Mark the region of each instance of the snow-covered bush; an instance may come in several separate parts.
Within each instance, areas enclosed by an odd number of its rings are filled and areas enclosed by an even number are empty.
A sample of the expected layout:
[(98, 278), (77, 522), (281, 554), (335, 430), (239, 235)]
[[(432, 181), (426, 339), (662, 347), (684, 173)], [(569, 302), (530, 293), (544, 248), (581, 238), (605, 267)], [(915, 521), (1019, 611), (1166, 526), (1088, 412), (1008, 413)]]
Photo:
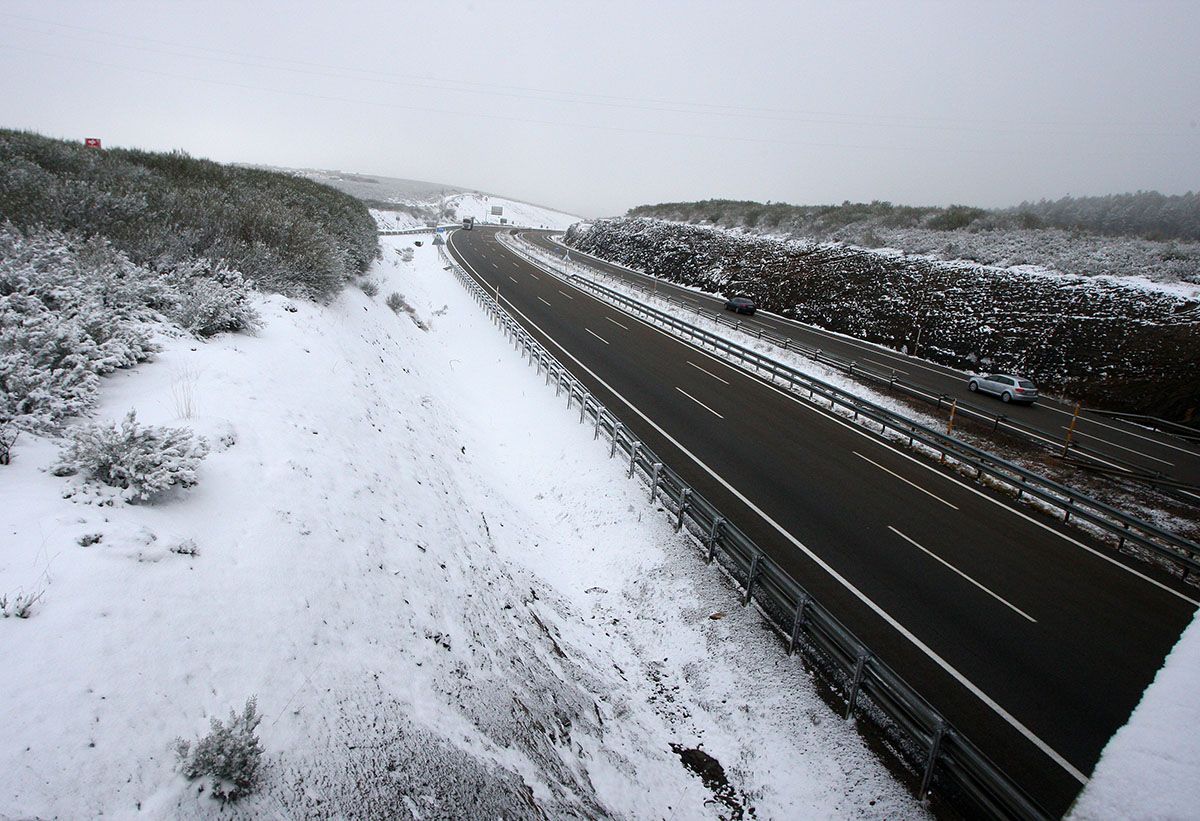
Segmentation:
[(176, 291), (176, 303), (170, 313), (171, 318), (179, 325), (201, 337), (207, 337), (224, 332), (252, 332), (261, 328), (261, 317), (250, 303), (249, 293), (252, 287), (238, 272), (208, 260), (197, 260), (178, 267), (169, 275), (168, 281)]
[(374, 280), (364, 279), (358, 283), (360, 290), (369, 297), (375, 297), (379, 292), (379, 286)]
[(0, 423), (13, 422), (20, 427), (36, 429), (53, 428), (62, 418), (86, 413), (92, 406), (100, 375), (144, 361), (158, 348), (150, 339), (149, 323), (157, 316), (157, 310), (172, 304), (171, 289), (143, 267), (137, 266), (102, 240), (86, 240), (43, 229), (24, 235), (7, 222), (0, 227)]
[(197, 484), (196, 471), (200, 462), (208, 453), (207, 443), (188, 429), (138, 425), (135, 411), (131, 410), (120, 425), (93, 423), (73, 428), (68, 432), (68, 441), (54, 468), (55, 475), (72, 475), (80, 472), (107, 485), (126, 489), (126, 499), (147, 499), (153, 494), (176, 485), (187, 487)]
[(401, 294), (397, 292), (393, 292), (386, 298), (385, 302), (388, 307), (395, 312), (398, 313), (405, 308), (405, 302)]
[(52, 431), (64, 418), (88, 414), (92, 407), (101, 375), (148, 360), (159, 347), (151, 340), (156, 324), (169, 321), (203, 337), (227, 331), (255, 331), (262, 323), (250, 300), (251, 283), (225, 265), (197, 259), (158, 273), (135, 263), (102, 238), (89, 239), (39, 227), (24, 233), (8, 222), (0, 226), (0, 424), (10, 422), (21, 428)]
[(10, 423), (0, 424), (0, 465), (9, 465), (11, 457), (11, 449), (19, 435), (18, 429)]
[(251, 696), (240, 715), (231, 710), (228, 724), (213, 717), (209, 734), (194, 742), (177, 738), (175, 749), (182, 774), (191, 781), (200, 778), (210, 778), (210, 794), (221, 801), (235, 801), (253, 791), (260, 779), (263, 749), (255, 733), (262, 717), (257, 714), (256, 699)]

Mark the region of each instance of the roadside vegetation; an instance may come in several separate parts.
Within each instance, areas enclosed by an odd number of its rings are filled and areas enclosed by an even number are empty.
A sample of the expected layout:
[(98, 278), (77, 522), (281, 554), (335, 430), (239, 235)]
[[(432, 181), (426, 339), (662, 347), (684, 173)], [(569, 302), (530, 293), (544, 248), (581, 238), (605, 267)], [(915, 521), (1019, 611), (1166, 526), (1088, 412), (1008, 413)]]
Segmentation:
[(1033, 273), (958, 261), (949, 262), (812, 241), (782, 240), (657, 220), (621, 218), (567, 231), (569, 245), (674, 282), (719, 294), (749, 296), (763, 308), (813, 324), (969, 370), (1017, 371), (1030, 376), (1045, 389), (1115, 409), (1186, 419), (1200, 404), (1193, 374), (1200, 363), (1194, 340), (1200, 328), (1200, 302), (1167, 288), (1128, 284), (1113, 280)]
[(1168, 196), (1154, 191), (1096, 197), (1072, 197), (1023, 203), (1012, 208), (986, 209), (963, 205), (940, 207), (903, 206), (881, 201), (815, 206), (724, 200), (667, 203), (634, 207), (627, 215), (747, 230), (756, 233), (843, 243), (869, 248), (893, 248), (912, 254), (924, 254), (947, 260), (959, 259), (1004, 267), (1031, 265), (1078, 275), (1144, 276), (1156, 280), (1200, 283), (1200, 193)]
[(180, 152), (166, 154), (122, 149), (102, 151), (25, 132), (0, 130), (0, 441), (9, 441), (19, 429), (54, 433), (66, 419), (88, 415), (94, 404), (101, 375), (150, 359), (158, 349), (154, 335), (164, 330), (206, 337), (225, 332), (252, 332), (261, 325), (249, 295), (256, 288), (305, 298), (328, 299), (376, 258), (376, 230), (366, 206), (351, 197), (306, 179), (193, 159)]

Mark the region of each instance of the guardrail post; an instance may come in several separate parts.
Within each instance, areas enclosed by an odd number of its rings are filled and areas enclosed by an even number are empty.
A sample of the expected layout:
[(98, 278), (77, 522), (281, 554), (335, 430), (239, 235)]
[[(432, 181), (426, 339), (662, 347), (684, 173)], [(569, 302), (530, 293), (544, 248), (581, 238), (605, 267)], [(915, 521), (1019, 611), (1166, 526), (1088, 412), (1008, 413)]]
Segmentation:
[(641, 447), (641, 443), (636, 441), (632, 443), (630, 450), (630, 458), (628, 474), (628, 478), (634, 477), (637, 455)]
[(848, 698), (845, 715), (845, 719), (849, 719), (852, 715), (853, 711), (861, 684), (865, 665), (868, 658), (868, 654), (861, 651), (858, 657)]
[(927, 758), (920, 789), (918, 796), (920, 800), (924, 801), (928, 794), (929, 788), (940, 751), (941, 742), (945, 732), (945, 723), (939, 720), (930, 743), (930, 750)]
[(583, 424), (586, 414), (587, 405), (589, 397), (586, 393), (581, 390), (580, 401), (580, 413), (579, 424)]
[(719, 538), (719, 534), (725, 522), (723, 517), (718, 516), (714, 519), (707, 538), (706, 539), (707, 546), (706, 563), (711, 564), (715, 557), (716, 545)]
[(678, 515), (675, 527), (676, 533), (682, 529), (684, 517), (692, 491), (686, 487), (681, 490), (681, 497), (678, 511)]
[(756, 552), (752, 560), (748, 575), (743, 598), (743, 606), (748, 606), (751, 600), (752, 594), (752, 588), (758, 574), (758, 569), (762, 553)]
[(792, 656), (799, 639), (800, 634), (806, 619), (805, 610), (811, 598), (805, 593), (800, 596), (796, 607), (791, 634), (789, 640), (787, 654)]
[(659, 461), (652, 464), (651, 476), (651, 480), (649, 498), (651, 504), (655, 503), (659, 479), (660, 472), (663, 466)]
[(612, 440), (610, 452), (610, 459), (614, 458), (618, 445), (618, 440), (620, 432), (623, 430), (623, 425), (617, 422), (614, 426), (612, 434)]
[(599, 405), (596, 410), (594, 436), (594, 442), (599, 438), (602, 421), (603, 412)]

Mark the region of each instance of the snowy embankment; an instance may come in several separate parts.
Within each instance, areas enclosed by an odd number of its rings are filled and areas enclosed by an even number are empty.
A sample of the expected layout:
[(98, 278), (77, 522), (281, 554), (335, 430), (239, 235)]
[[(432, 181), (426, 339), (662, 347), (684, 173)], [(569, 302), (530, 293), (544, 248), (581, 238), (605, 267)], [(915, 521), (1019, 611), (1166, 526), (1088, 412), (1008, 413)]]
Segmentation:
[[(573, 224), (580, 222), (583, 218), (528, 203), (475, 192), (449, 196), (444, 202), (444, 207), (456, 214), (456, 219), (460, 220), (467, 217), (474, 217), (479, 223), (500, 224), (500, 218), (507, 220), (507, 224), (525, 227), (565, 230)], [(492, 207), (499, 207), (503, 210), (501, 215), (492, 215)]]
[(425, 226), (427, 222), (412, 214), (402, 211), (389, 211), (371, 208), (370, 213), (379, 226), (380, 230), (389, 231), (413, 229)]
[[(382, 288), (377, 299), (350, 287), (325, 307), (275, 296), (255, 298), (265, 326), (257, 336), (164, 337), (156, 361), (105, 377), (95, 418), (116, 421), (135, 408), (142, 423), (191, 427), (208, 438), (213, 451), (200, 466), (197, 486), (132, 506), (108, 489), (48, 473), (58, 450), (51, 441), (23, 433), (11, 465), (1, 468), (0, 595), (41, 594), (28, 618), (0, 618), (6, 673), (0, 699), (0, 817), (202, 816), (495, 817), (731, 817), (752, 806), (759, 817), (916, 817), (923, 810), (885, 771), (856, 733), (818, 698), (809, 679), (719, 576), (670, 525), (515, 354), (424, 244), (407, 260), (413, 237), (391, 237), (369, 276)], [(225, 810), (176, 772), (172, 741), (195, 736), (256, 694), (267, 764), (260, 791)], [(724, 768), (707, 767), (708, 784), (683, 767), (680, 751), (702, 749)], [(386, 308), (381, 294), (402, 293), (400, 312)]]
[(1072, 821), (1101, 821), (1119, 818), (1185, 819), (1195, 817), (1200, 806), (1200, 736), (1195, 732), (1200, 723), (1200, 707), (1196, 695), (1200, 679), (1200, 617), (1186, 629), (1125, 726), (1116, 733), (1106, 746), (1091, 779), (1068, 816)]

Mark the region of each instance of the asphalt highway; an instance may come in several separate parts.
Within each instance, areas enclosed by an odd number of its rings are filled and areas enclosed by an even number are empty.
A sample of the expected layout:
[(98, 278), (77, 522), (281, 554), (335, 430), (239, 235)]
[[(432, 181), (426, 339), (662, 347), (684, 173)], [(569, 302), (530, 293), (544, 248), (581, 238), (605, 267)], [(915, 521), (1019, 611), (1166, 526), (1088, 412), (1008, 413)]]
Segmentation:
[[(1003, 404), (997, 397), (969, 392), (964, 372), (883, 347), (760, 311), (753, 317), (740, 317), (744, 327), (759, 327), (777, 337), (789, 337), (800, 344), (861, 365), (883, 374), (894, 372), (899, 377), (928, 391), (932, 396), (943, 395), (993, 410), (1036, 430), (1048, 444), (1063, 445), (1074, 411), (1074, 406), (1046, 396), (1033, 405)], [(1184, 439), (1083, 410), (1080, 415), (1072, 441), (1117, 464), (1123, 463), (1200, 487), (1200, 447)], [(726, 299), (688, 289), (572, 250), (572, 260), (639, 285), (652, 285), (659, 291), (711, 310), (721, 310)], [(561, 255), (565, 248), (551, 240), (552, 231), (523, 231), (522, 236), (543, 249)]]
[(486, 228), (452, 233), (449, 250), (503, 305), (637, 435), (756, 542), (1051, 812), (1064, 813), (1114, 731), (1122, 726), (1195, 610), (1200, 592), (1116, 553), (1081, 533), (962, 480), (754, 377), (613, 308), (507, 251)]

